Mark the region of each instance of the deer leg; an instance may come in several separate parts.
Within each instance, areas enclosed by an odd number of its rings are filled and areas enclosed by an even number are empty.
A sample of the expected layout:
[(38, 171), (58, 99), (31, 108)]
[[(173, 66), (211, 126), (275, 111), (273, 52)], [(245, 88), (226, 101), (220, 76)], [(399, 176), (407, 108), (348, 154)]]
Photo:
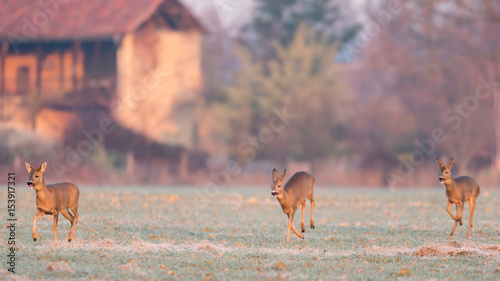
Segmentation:
[(448, 201), (446, 209), (449, 214), (450, 214), (454, 221), (455, 221), (458, 219), (451, 213), (450, 208), (451, 207), (453, 203), (449, 201)]
[(291, 214), (287, 214), (289, 221), (288, 220), (287, 231), (287, 245), (289, 242), (289, 238), (292, 222), (293, 224), (293, 213), (292, 211), (292, 216), (289, 215)]
[(460, 226), (463, 225), (462, 221), (462, 217), (464, 205), (464, 202), (459, 202), (461, 203), (457, 204), (457, 214), (459, 222), (460, 222)]
[(455, 219), (455, 223), (451, 233), (450, 236), (455, 234), (455, 231), (458, 224), (460, 220), (459, 219), (458, 214), (459, 216), (459, 211), (460, 209), (459, 204), (456, 204), (457, 217)]
[(75, 239), (74, 238), (75, 227), (77, 223), (79, 216), (77, 209), (77, 207), (71, 207), (72, 213), (73, 211), (74, 217), (72, 223), (69, 237), (68, 241), (71, 242)]
[(311, 215), (310, 224), (310, 228), (314, 229), (315, 228), (314, 223), (313, 215), (313, 211), (315, 203), (314, 204), (314, 199), (310, 198), (311, 206)]
[(292, 211), (290, 215), (289, 213), (289, 221), (287, 231), (287, 243), (289, 243), (289, 239), (290, 231), (291, 229), (298, 237), (303, 238), (305, 237), (299, 233), (294, 227), (293, 224), (293, 220), (295, 211)]
[(306, 200), (304, 200), (302, 204), (302, 211), (301, 224), (301, 228), (302, 232), (305, 232), (305, 225), (304, 220), (305, 210)]
[[(453, 203), (449, 201), (448, 202), (446, 209), (448, 213), (452, 216), (453, 220), (455, 220), (455, 224), (450, 234), (450, 236), (454, 235), (455, 233), (455, 232), (458, 222), (457, 218), (451, 213), (450, 208), (450, 207)], [(457, 206), (457, 214), (458, 212), (458, 204)]]
[(44, 216), (44, 213), (39, 211), (35, 214), (35, 215), (33, 219), (32, 236), (34, 241), (36, 241), (38, 236), (36, 233), (36, 220)]
[(54, 216), (54, 224), (53, 228), (54, 238), (54, 242), (57, 242), (57, 229), (58, 217), (58, 213), (55, 213)]
[(297, 231), (294, 227), (293, 224), (293, 220), (295, 212), (296, 211), (293, 211), (290, 217), (289, 226), (292, 231), (300, 238), (304, 238), (304, 236)]
[(466, 238), (468, 239), (470, 237), (470, 233), (471, 229), (473, 226), (473, 213), (475, 205), (475, 202), (476, 198), (471, 198), (470, 200), (469, 198), (470, 213), (469, 226), (467, 236)]
[(292, 224), (292, 228), (291, 228), (298, 237), (304, 239), (304, 236), (297, 231), (293, 226)]
[[(72, 228), (74, 224), (74, 217), (67, 209), (62, 211), (61, 210), (61, 214), (70, 222)], [(70, 236), (68, 238), (69, 242), (71, 238), (71, 229), (70, 232)]]
[(71, 224), (72, 226), (74, 218), (73, 215), (66, 210), (62, 210), (64, 211), (61, 211), (61, 213)]

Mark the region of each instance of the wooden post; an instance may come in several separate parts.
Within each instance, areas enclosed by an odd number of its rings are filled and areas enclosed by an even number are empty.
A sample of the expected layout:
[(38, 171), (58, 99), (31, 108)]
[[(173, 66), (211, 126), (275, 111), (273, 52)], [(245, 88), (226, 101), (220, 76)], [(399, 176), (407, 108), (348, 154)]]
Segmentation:
[(189, 168), (188, 163), (189, 165), (188, 153), (185, 151), (183, 151), (181, 155), (179, 166), (179, 173), (180, 179), (184, 182), (187, 180), (189, 172)]
[(75, 91), (79, 89), (79, 83), (77, 75), (78, 59), (78, 55), (81, 48), (81, 42), (79, 41), (75, 41), (72, 48), (73, 52), (73, 64), (71, 69), (72, 71), (72, 85), (73, 91)]
[(4, 104), (6, 103), (5, 98), (6, 100), (5, 85), (5, 59), (7, 55), (9, 47), (9, 43), (7, 42), (3, 42), (1, 46), (0, 63), (0, 92), (2, 101), (1, 102), (0, 115), (0, 119), (3, 119), (5, 114), (4, 109)]
[(99, 41), (95, 41), (94, 44), (94, 50), (92, 62), (92, 66), (93, 74), (94, 78), (101, 78), (101, 72), (102, 66), (101, 61), (101, 42)]
[(65, 84), (64, 59), (64, 55), (65, 53), (63, 48), (59, 49), (59, 86), (61, 94), (63, 94), (65, 91)]
[(36, 132), (36, 117), (40, 108), (42, 91), (42, 80), (41, 75), (42, 77), (43, 61), (43, 55), (42, 44), (40, 43), (36, 43), (36, 75), (35, 96), (31, 95), (34, 100), (33, 99), (32, 118), (32, 130)]
[(134, 153), (133, 151), (129, 151), (127, 154), (126, 161), (126, 170), (127, 176), (132, 177), (134, 174), (134, 168), (135, 160)]
[(43, 56), (42, 51), (42, 47), (41, 43), (37, 43), (36, 46), (36, 57), (37, 61), (36, 66), (36, 82), (35, 89), (37, 98), (40, 99), (41, 97), (42, 85), (41, 76), (42, 70)]

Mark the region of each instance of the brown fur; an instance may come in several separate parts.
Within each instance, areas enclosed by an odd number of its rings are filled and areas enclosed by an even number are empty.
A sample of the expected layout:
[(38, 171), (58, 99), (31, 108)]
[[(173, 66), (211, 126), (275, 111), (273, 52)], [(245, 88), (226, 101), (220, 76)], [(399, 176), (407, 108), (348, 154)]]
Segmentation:
[(287, 183), (283, 186), (286, 173), (286, 168), (281, 177), (278, 177), (277, 169), (273, 169), (272, 179), (273, 177), (272, 194), (278, 200), (281, 205), (283, 212), (287, 214), (289, 219), (287, 229), (287, 243), (289, 243), (290, 230), (293, 230), (296, 235), (301, 238), (305, 237), (297, 232), (293, 226), (293, 220), (296, 209), (302, 204), (302, 209), (301, 228), (302, 232), (305, 232), (304, 216), (306, 199), (309, 199), (311, 203), (311, 213), (310, 226), (313, 230), (314, 228), (313, 210), (314, 206), (313, 187), (315, 180), (313, 176), (305, 172), (298, 172), (293, 175)]
[[(468, 232), (466, 238), (470, 237), (471, 228), (473, 227), (473, 214), (476, 200), (480, 193), (480, 187), (472, 177), (464, 176), (453, 178), (451, 174), (451, 168), (453, 164), (453, 157), (446, 166), (437, 159), (436, 160), (440, 169), (439, 180), (446, 185), (446, 194), (448, 198), (448, 203), (446, 209), (447, 211), (455, 221), (455, 224), (451, 232), (450, 236), (455, 234), (455, 231), (458, 224), (462, 225), (462, 215), (464, 203), (468, 201), (470, 209), (470, 215)], [(452, 204), (456, 204), (457, 210), (457, 218), (451, 213), (450, 208)]]
[[(56, 236), (58, 217), (59, 213), (60, 213), (71, 222), (71, 228), (68, 240), (70, 242), (74, 240), (75, 227), (79, 217), (78, 212), (79, 189), (76, 185), (66, 182), (47, 185), (45, 183), (42, 175), (46, 168), (47, 164), (45, 161), (38, 169), (34, 169), (28, 162), (25, 162), (29, 175), (28, 186), (36, 190), (36, 198), (37, 212), (33, 219), (32, 235), (35, 242), (39, 236), (36, 233), (36, 220), (46, 215), (54, 215), (54, 225), (53, 229), (54, 237), (54, 241), (58, 241)], [(68, 211), (70, 208), (73, 214)]]

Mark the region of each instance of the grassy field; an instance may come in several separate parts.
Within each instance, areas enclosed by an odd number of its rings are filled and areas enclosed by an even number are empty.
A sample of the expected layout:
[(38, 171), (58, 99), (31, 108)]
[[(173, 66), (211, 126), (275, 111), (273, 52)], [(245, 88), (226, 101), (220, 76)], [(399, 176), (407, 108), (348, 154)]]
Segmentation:
[[(31, 236), (32, 217), (35, 213), (35, 192), (20, 185), (16, 191), (18, 227), (16, 234), (18, 252), (15, 275), (8, 273), (6, 263), (8, 233), (5, 227), (0, 232), (2, 242), (0, 279), (25, 280), (264, 280), (268, 279), (313, 280), (364, 280), (411, 279), (500, 280), (500, 191), (484, 189), (478, 200), (475, 215), (475, 224), (470, 240), (465, 239), (469, 217), (468, 204), (464, 212), (464, 224), (452, 239), (448, 236), (454, 222), (445, 211), (446, 201), (444, 189), (407, 189), (401, 190), (349, 188), (316, 188), (315, 230), (309, 229), (309, 201), (306, 210), (306, 229), (304, 241), (291, 234), (290, 245), (286, 244), (286, 215), (282, 213), (279, 203), (270, 195), (270, 188), (235, 188), (209, 192), (207, 199), (202, 188), (184, 187), (117, 187), (109, 188), (81, 187), (80, 208), (80, 220), (77, 226), (74, 244), (67, 243), (70, 223), (60, 215), (57, 244), (52, 241), (52, 216), (46, 216), (38, 221), (38, 232), (43, 238), (34, 243)], [(0, 219), (6, 223), (6, 187), (0, 193)], [(295, 228), (300, 229), (300, 212), (295, 219)]]

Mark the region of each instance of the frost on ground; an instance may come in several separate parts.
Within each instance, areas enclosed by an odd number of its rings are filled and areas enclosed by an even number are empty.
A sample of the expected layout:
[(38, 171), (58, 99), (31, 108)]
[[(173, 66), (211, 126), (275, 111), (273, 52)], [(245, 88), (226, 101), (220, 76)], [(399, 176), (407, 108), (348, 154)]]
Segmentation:
[[(109, 238), (91, 242), (84, 242), (79, 239), (76, 240), (74, 244), (68, 245), (64, 243), (49, 244), (38, 248), (53, 249), (68, 251), (82, 250), (89, 251), (103, 249), (107, 251), (126, 252), (156, 252), (160, 251), (173, 252), (189, 252), (193, 253), (206, 252), (210, 252), (220, 255), (235, 252), (245, 252), (249, 254), (268, 255), (303, 256), (322, 257), (322, 258), (335, 257), (345, 257), (353, 255), (398, 256), (435, 257), (449, 257), (468, 256), (472, 257), (485, 256), (496, 256), (500, 257), (500, 244), (479, 244), (472, 242), (461, 243), (455, 240), (451, 240), (447, 242), (437, 243), (412, 248), (400, 246), (398, 247), (387, 247), (374, 245), (370, 247), (362, 247), (358, 249), (342, 251), (320, 249), (303, 246), (299, 247), (282, 247), (274, 248), (254, 246), (246, 249), (239, 245), (230, 246), (219, 243), (215, 243), (207, 241), (201, 241), (200, 243), (176, 244), (166, 242), (160, 243), (155, 243), (143, 240), (136, 240), (131, 243), (117, 242)], [(64, 271), (71, 272), (71, 268), (67, 262), (61, 261), (48, 263), (47, 269), (51, 271)]]
[[(31, 231), (35, 197), (27, 190), (19, 190), (19, 227), (16, 233), (16, 245), (19, 256), (16, 274), (11, 274), (0, 268), (0, 280), (204, 280), (263, 280), (267, 279), (342, 280), (393, 280), (399, 277), (416, 280), (443, 280), (447, 278), (462, 280), (498, 280), (500, 276), (500, 245), (498, 240), (500, 209), (500, 191), (490, 190), (487, 196), (478, 199), (471, 238), (465, 239), (467, 228), (459, 227), (455, 236), (448, 236), (454, 223), (445, 210), (446, 196), (443, 190), (322, 188), (315, 188), (316, 203), (314, 214), (316, 229), (306, 229), (304, 240), (294, 237), (286, 245), (286, 218), (279, 204), (270, 194), (268, 188), (227, 188), (195, 209), (196, 198), (204, 188), (81, 188), (80, 217), (73, 243), (62, 240), (53, 242), (52, 217), (46, 215), (37, 225), (41, 239), (33, 242)], [(66, 237), (70, 227), (67, 221), (59, 220), (58, 237)], [(6, 252), (6, 238), (0, 232), (0, 252)], [(0, 204), (0, 220), (5, 220), (5, 205)], [(295, 217), (295, 227), (300, 230), (300, 211)], [(310, 208), (306, 208), (305, 223), (309, 224)], [(5, 191), (0, 188), (0, 198), (5, 198)], [(464, 223), (469, 217), (464, 213)]]

